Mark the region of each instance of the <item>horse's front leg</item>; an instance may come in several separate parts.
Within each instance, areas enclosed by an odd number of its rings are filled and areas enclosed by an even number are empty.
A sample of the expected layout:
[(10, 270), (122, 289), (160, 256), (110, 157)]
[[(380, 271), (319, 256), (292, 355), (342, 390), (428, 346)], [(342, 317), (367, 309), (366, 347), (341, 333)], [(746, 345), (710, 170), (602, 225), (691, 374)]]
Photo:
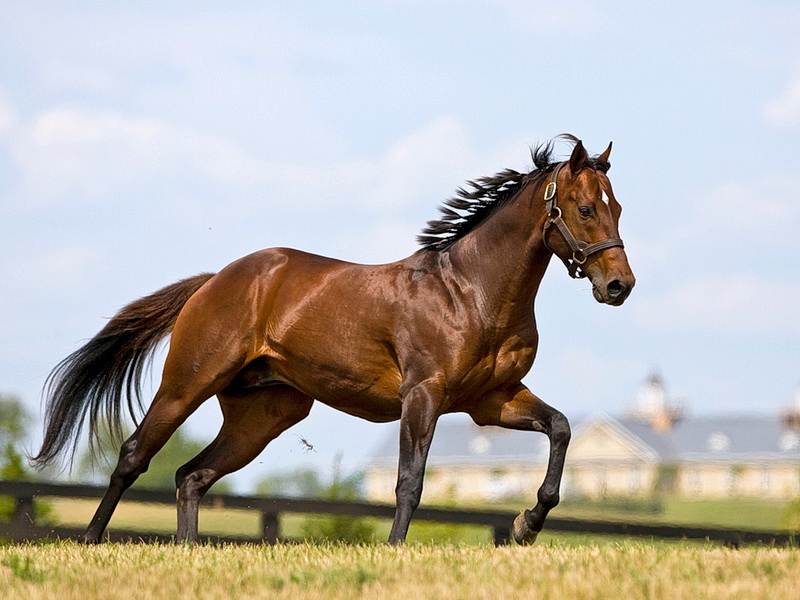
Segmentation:
[(538, 398), (521, 384), (513, 389), (496, 391), (485, 398), (469, 412), (478, 425), (495, 425), (512, 429), (544, 432), (550, 440), (550, 451), (546, 474), (543, 482), (537, 493), (537, 504), (532, 510), (524, 510), (515, 520), (513, 533), (515, 540), (521, 544), (533, 544), (542, 528), (547, 515), (559, 502), (559, 490), (564, 467), (565, 457), (571, 434), (568, 421), (564, 415)]
[(400, 443), (398, 473), (396, 492), (396, 511), (389, 539), (390, 544), (402, 544), (405, 540), (413, 513), (419, 505), (422, 492), (425, 466), (436, 423), (439, 416), (437, 396), (432, 385), (419, 384), (404, 397), (400, 426)]

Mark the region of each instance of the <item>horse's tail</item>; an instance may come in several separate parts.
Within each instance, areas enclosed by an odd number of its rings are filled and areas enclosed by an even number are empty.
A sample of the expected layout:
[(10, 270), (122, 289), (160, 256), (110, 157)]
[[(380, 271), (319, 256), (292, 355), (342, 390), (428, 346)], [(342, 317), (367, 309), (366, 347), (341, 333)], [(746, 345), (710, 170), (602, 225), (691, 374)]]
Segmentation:
[(151, 362), (157, 345), (172, 331), (180, 311), (191, 296), (214, 275), (205, 273), (180, 281), (124, 307), (87, 343), (60, 362), (48, 376), (45, 386), (46, 407), (45, 416), (45, 430), (41, 450), (31, 460), (37, 467), (42, 468), (59, 456), (71, 442), (74, 456), (87, 413), (89, 422), (90, 444), (94, 444), (100, 436), (100, 426), (104, 421), (117, 437), (121, 437), (123, 396), (125, 395), (129, 414), (136, 421), (135, 402), (142, 410), (140, 375)]

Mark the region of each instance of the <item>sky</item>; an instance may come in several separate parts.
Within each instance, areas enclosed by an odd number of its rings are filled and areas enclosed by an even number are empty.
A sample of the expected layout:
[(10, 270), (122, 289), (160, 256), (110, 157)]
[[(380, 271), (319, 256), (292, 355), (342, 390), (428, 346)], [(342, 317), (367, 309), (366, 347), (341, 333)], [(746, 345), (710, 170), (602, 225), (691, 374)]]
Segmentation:
[[(795, 0), (646, 3), (632, 1), (422, 0), (318, 2), (2, 2), (0, 6), (0, 393), (19, 396), (36, 419), (32, 447), (40, 436), (42, 383), (55, 364), (94, 335), (121, 306), (185, 277), (218, 269), (246, 254), (265, 247), (286, 246), (356, 262), (379, 263), (401, 259), (417, 250), (415, 235), (464, 181), (508, 168), (530, 169), (530, 147), (566, 131), (577, 135), (594, 154), (614, 141), (610, 179), (624, 210), (620, 228), (638, 285), (622, 308), (596, 304), (585, 282), (571, 280), (559, 262), (552, 262), (536, 301), (541, 339), (536, 363), (524, 381), (532, 391), (573, 419), (592, 413), (620, 414), (634, 405), (637, 390), (654, 370), (692, 414), (755, 413), (776, 415), (791, 405), (800, 381), (800, 122), (800, 9)], [(358, 468), (394, 426), (371, 424), (316, 405), (310, 417), (287, 432), (233, 480), (243, 490), (267, 472), (305, 466), (328, 470), (338, 456), (347, 468)], [(211, 440), (222, 421), (213, 398), (185, 425), (195, 437)]]

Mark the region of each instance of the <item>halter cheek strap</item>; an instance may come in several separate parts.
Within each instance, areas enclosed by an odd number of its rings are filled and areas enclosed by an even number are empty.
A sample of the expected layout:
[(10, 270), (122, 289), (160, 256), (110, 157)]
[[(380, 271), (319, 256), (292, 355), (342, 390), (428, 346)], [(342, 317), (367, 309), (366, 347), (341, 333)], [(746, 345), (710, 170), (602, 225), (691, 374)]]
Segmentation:
[(566, 163), (561, 161), (554, 169), (550, 179), (545, 189), (544, 197), (548, 215), (544, 225), (543, 234), (543, 241), (548, 250), (553, 251), (547, 244), (546, 237), (549, 227), (554, 226), (562, 236), (572, 252), (572, 258), (560, 257), (572, 278), (585, 278), (586, 274), (581, 267), (587, 260), (589, 256), (596, 253), (612, 247), (624, 247), (623, 241), (619, 238), (611, 238), (592, 244), (576, 239), (562, 218), (562, 213), (557, 204), (557, 176)]

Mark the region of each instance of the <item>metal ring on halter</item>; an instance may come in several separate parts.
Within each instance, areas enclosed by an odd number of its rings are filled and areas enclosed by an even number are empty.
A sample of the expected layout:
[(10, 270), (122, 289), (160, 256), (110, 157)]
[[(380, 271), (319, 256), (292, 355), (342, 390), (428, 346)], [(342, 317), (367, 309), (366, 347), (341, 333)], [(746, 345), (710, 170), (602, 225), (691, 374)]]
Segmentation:
[[(576, 256), (576, 252), (572, 252), (572, 257), (573, 261), (579, 265), (583, 265), (588, 259), (588, 256), (583, 255), (583, 260), (579, 260)], [(582, 251), (581, 254), (583, 254)]]
[(555, 206), (551, 211), (550, 215), (550, 219), (554, 221), (562, 217), (562, 212), (560, 208), (561, 207)]

